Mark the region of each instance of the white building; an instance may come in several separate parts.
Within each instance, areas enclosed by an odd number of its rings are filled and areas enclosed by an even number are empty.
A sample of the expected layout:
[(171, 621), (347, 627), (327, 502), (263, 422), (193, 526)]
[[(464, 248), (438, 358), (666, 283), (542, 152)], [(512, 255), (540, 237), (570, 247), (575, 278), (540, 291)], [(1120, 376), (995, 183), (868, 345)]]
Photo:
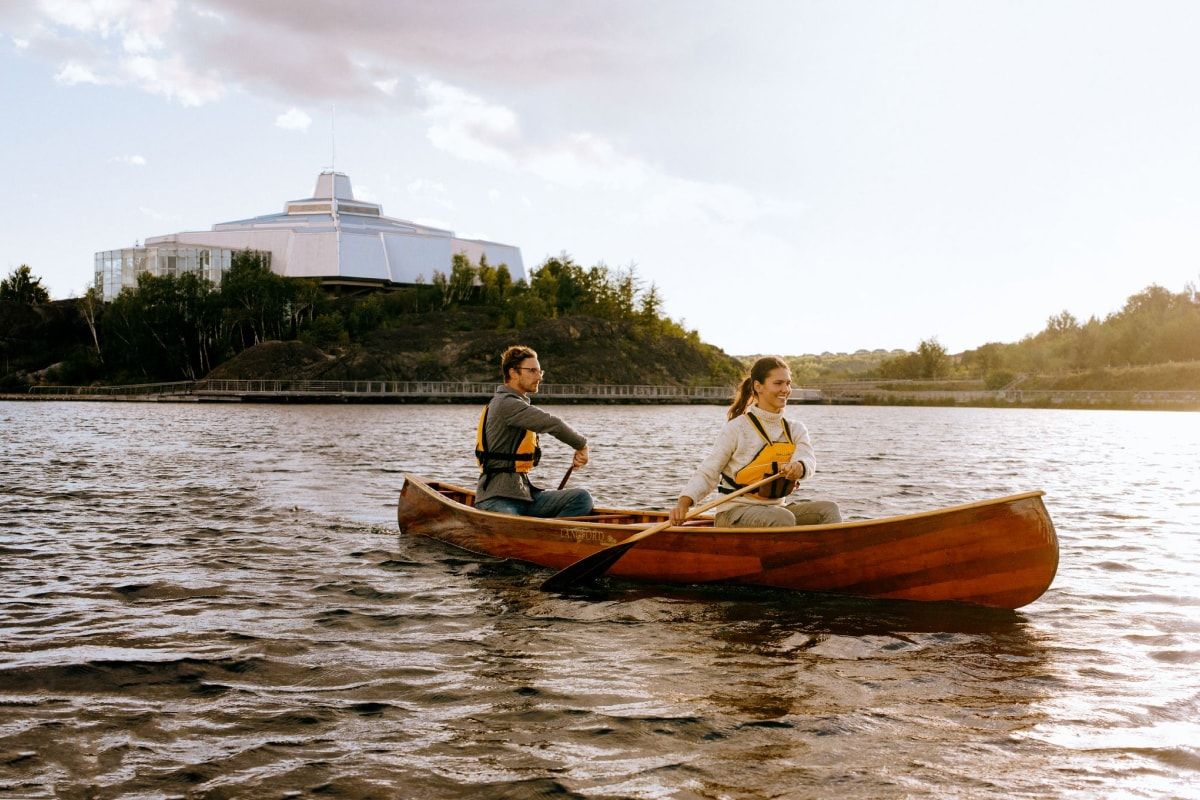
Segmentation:
[(319, 174), (312, 197), (288, 202), (281, 213), (216, 224), (210, 231), (177, 233), (147, 238), (143, 246), (95, 253), (96, 284), (106, 300), (114, 298), (122, 288), (136, 286), (138, 273), (161, 275), (198, 271), (215, 282), (229, 267), (233, 252), (246, 249), (269, 253), (271, 269), (282, 276), (320, 279), (323, 284), (333, 286), (390, 286), (432, 282), (434, 271), (449, 275), (454, 254), (463, 253), (476, 265), (484, 255), (491, 266), (506, 265), (514, 282), (526, 276), (519, 247), (480, 240), (457, 238), (453, 232), (384, 216), (380, 205), (354, 199), (349, 176), (328, 170)]

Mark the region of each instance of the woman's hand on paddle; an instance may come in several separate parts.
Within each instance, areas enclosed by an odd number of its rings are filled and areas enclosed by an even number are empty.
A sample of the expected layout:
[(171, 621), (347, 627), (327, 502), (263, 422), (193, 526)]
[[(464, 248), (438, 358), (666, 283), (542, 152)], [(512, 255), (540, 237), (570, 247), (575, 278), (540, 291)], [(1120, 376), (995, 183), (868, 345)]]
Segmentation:
[(802, 480), (806, 472), (804, 463), (796, 461), (782, 464), (779, 468), (779, 473), (783, 475), (786, 480), (797, 481)]
[(670, 521), (672, 525), (678, 525), (685, 521), (686, 516), (693, 504), (693, 500), (689, 497), (680, 497), (675, 507), (670, 510)]
[(588, 463), (589, 457), (589, 452), (587, 446), (585, 446), (575, 451), (572, 463), (572, 467), (577, 468), (583, 467)]

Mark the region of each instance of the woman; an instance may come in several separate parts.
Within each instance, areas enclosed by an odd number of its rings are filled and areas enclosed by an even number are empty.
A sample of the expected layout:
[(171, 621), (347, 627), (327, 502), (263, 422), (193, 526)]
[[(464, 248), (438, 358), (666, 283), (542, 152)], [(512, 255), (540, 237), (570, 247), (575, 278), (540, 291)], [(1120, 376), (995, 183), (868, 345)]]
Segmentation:
[(746, 378), (740, 384), (713, 449), (684, 488), (676, 506), (669, 512), (672, 524), (680, 524), (696, 501), (704, 498), (715, 488), (724, 493), (729, 493), (771, 474), (780, 473), (782, 477), (753, 492), (740, 495), (720, 507), (714, 522), (717, 527), (767, 527), (840, 523), (841, 517), (837, 504), (829, 501), (806, 501), (783, 504), (797, 482), (811, 476), (815, 468), (815, 459), (807, 430), (801, 422), (784, 420), (783, 413), (791, 388), (790, 368), (779, 357), (769, 356), (757, 360)]

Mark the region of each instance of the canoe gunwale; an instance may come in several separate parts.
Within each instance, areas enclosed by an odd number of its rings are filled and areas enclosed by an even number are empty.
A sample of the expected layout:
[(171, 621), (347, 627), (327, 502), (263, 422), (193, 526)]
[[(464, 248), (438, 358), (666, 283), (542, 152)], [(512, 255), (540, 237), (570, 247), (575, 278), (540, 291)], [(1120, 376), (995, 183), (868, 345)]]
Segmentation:
[[(760, 527), (673, 526), (665, 530), (675, 533), (719, 533), (723, 535), (810, 533), (820, 531), (846, 531), (894, 523), (902, 523), (990, 506), (1008, 505), (1022, 500), (1044, 497), (1044, 490), (1033, 491), (939, 508), (933, 510), (908, 514), (820, 525), (799, 526)], [(474, 496), (474, 490), (441, 481), (429, 481), (407, 472), (403, 479), (440, 502), (453, 507), (455, 512), (501, 519), (511, 519), (510, 515), (478, 509), (445, 496), (443, 490)], [(607, 523), (568, 518), (521, 517), (523, 524), (557, 529), (564, 526), (593, 528), (599, 531), (622, 531), (632, 535), (654, 524), (650, 522), (630, 524)], [(596, 508), (593, 513), (598, 514), (667, 516), (664, 512), (649, 510)]]

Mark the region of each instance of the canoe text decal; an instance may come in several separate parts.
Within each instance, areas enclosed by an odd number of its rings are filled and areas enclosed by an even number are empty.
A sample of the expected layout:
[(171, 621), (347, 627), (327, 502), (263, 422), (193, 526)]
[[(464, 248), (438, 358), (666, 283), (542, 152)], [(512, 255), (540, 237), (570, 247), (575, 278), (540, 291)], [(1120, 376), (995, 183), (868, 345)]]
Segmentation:
[(604, 531), (578, 527), (566, 528), (560, 531), (560, 538), (577, 542), (586, 542), (604, 545), (614, 544), (619, 540), (608, 532)]

